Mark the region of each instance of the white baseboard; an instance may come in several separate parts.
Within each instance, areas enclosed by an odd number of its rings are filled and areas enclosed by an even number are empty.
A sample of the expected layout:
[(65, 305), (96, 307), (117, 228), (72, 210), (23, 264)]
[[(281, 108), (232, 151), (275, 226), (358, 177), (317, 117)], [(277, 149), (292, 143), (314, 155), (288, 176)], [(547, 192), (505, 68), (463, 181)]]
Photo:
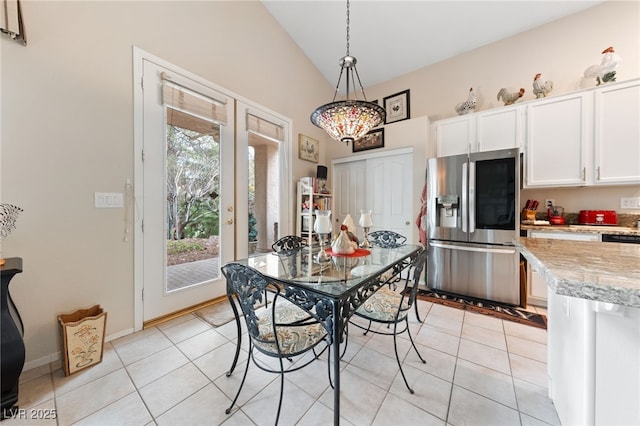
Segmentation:
[[(25, 363), (22, 371), (27, 371), (38, 367), (62, 360), (62, 355), (61, 350), (52, 354)], [(130, 328), (108, 336), (105, 336), (105, 343), (133, 333), (135, 329)]]

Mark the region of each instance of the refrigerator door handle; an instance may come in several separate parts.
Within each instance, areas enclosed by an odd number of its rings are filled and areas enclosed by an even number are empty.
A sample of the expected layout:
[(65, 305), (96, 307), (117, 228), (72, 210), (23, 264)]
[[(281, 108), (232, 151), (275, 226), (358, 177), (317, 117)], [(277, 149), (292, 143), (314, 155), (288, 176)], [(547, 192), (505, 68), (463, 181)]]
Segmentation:
[(468, 200), (468, 185), (467, 187), (468, 180), (467, 167), (468, 165), (466, 161), (462, 165), (462, 198), (461, 196), (462, 201), (461, 212), (462, 228), (462, 232), (467, 233), (467, 222)]
[(475, 198), (475, 179), (476, 175), (475, 170), (476, 166), (475, 162), (469, 161), (469, 182), (468, 186), (469, 190), (468, 201), (469, 230), (469, 234), (475, 232), (475, 209), (476, 205)]
[(435, 242), (432, 241), (428, 243), (433, 247), (438, 248), (466, 251), (475, 252), (492, 253), (499, 254), (515, 254), (516, 251), (515, 248), (485, 248), (466, 246), (451, 244)]

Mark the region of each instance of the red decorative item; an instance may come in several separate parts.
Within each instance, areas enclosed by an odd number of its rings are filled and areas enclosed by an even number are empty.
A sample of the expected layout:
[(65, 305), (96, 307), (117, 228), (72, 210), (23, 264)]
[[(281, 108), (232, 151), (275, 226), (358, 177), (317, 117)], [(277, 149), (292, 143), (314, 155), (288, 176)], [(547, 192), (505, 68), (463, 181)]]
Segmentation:
[(581, 210), (579, 213), (578, 223), (582, 225), (617, 225), (617, 212), (610, 210)]
[(371, 254), (372, 253), (368, 250), (359, 248), (354, 251), (354, 253), (348, 254), (342, 254), (334, 253), (330, 248), (326, 249), (326, 253), (332, 256), (339, 257), (361, 257), (366, 256)]

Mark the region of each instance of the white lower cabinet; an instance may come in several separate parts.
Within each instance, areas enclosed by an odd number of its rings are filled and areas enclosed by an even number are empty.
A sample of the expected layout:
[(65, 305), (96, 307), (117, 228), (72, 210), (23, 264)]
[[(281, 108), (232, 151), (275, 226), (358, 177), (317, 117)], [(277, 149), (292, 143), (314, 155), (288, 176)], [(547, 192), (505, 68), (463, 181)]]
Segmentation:
[(640, 425), (640, 308), (625, 307), (618, 305), (596, 302), (595, 326), (596, 330), (595, 377), (595, 425)]
[(548, 332), (547, 337), (549, 388), (549, 396), (553, 401), (562, 425), (640, 425), (640, 309), (560, 295), (549, 289), (548, 296)]
[(547, 314), (548, 318), (547, 341), (547, 348), (548, 352), (547, 365), (549, 378), (549, 396), (553, 401), (562, 425), (594, 425), (595, 364), (594, 360), (595, 350), (595, 313), (590, 306), (593, 302), (566, 296), (557, 295), (549, 287)]

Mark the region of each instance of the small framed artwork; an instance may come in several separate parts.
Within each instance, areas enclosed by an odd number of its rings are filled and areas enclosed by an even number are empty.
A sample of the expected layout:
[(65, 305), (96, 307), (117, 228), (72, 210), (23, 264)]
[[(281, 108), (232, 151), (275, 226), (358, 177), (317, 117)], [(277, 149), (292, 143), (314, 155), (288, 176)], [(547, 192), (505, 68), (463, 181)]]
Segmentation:
[(380, 129), (375, 129), (369, 132), (363, 137), (353, 142), (352, 147), (352, 152), (357, 152), (372, 149), (380, 148), (384, 147), (384, 128), (378, 128)]
[(299, 134), (299, 140), (298, 153), (300, 159), (317, 163), (319, 162), (319, 141), (302, 134)]
[(384, 97), (384, 107), (386, 111), (385, 125), (391, 123), (408, 119), (410, 118), (410, 92), (408, 88), (407, 90), (394, 94), (390, 96)]

